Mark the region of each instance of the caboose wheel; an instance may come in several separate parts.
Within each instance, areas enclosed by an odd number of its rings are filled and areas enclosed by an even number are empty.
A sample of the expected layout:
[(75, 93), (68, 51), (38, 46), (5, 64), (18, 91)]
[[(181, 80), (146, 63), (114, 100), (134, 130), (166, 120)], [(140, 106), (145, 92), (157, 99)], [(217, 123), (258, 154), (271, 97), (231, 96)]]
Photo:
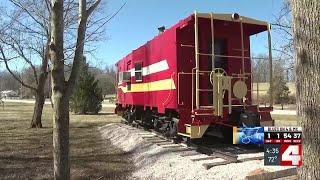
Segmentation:
[(250, 112), (245, 112), (241, 114), (240, 115), (240, 126), (247, 127), (255, 127), (260, 126), (260, 117), (258, 113)]
[(178, 125), (179, 119), (175, 118), (172, 118), (172, 120), (169, 127), (170, 129), (169, 128), (169, 133), (170, 137), (175, 138), (177, 135)]
[(133, 122), (133, 118), (131, 113), (130, 110), (126, 110), (126, 112), (125, 110), (122, 117), (130, 124)]

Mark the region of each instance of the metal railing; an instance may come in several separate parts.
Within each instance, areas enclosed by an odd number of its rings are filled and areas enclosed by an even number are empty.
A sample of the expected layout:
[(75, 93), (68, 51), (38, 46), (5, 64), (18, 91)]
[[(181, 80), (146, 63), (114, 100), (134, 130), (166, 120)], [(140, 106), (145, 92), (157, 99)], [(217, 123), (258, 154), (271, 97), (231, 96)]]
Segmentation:
[[(237, 18), (239, 19), (234, 20), (234, 22), (239, 22), (240, 26), (241, 46), (241, 56), (216, 55), (214, 53), (214, 24), (213, 22), (214, 18), (214, 14), (212, 13), (200, 13), (200, 17), (202, 17), (206, 15), (209, 15), (210, 19), (211, 29), (211, 54), (203, 53), (199, 52), (199, 40), (198, 33), (199, 29), (198, 24), (198, 13), (196, 10), (194, 13), (194, 23), (195, 41), (194, 45), (195, 51), (195, 57), (196, 67), (192, 69), (192, 75), (194, 70), (197, 72), (195, 73), (196, 79), (196, 86), (195, 90), (196, 94), (196, 107), (198, 110), (200, 106), (199, 93), (199, 82), (199, 75), (200, 71), (199, 64), (200, 55), (212, 56), (212, 69), (214, 69), (214, 61), (215, 57), (240, 58), (242, 62), (242, 70), (240, 71), (240, 75), (244, 80), (247, 73), (245, 71), (245, 59), (251, 59), (251, 57), (245, 57), (244, 52), (243, 26), (242, 17)], [(269, 60), (269, 71), (270, 86), (273, 87), (272, 82), (273, 77), (272, 70), (272, 61), (271, 40), (271, 30), (270, 24), (267, 24), (268, 38)], [(273, 106), (273, 92), (271, 87), (270, 90), (270, 106)], [(194, 47), (191, 45), (183, 45), (181, 46)], [(192, 95), (194, 91), (194, 86), (192, 86)], [(192, 107), (193, 105), (193, 95), (192, 97)], [(193, 82), (193, 77), (192, 79), (192, 84)]]

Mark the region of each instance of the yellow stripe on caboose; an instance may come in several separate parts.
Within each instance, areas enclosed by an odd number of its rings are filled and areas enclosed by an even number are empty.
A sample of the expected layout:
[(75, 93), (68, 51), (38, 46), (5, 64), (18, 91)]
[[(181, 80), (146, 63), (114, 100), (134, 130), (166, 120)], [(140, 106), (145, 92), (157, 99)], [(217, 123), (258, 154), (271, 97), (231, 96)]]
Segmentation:
[(144, 83), (139, 83), (131, 84), (131, 90), (128, 91), (127, 87), (122, 86), (118, 86), (124, 93), (131, 92), (145, 92), (154, 91), (169, 90), (176, 89), (176, 87), (174, 83), (173, 79), (166, 79), (162, 80), (156, 81)]

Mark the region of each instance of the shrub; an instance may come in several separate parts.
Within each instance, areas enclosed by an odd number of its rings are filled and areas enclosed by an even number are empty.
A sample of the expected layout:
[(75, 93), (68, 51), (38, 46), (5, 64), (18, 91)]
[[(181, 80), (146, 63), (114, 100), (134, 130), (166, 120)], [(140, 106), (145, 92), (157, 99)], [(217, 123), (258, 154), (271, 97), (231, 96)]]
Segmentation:
[(289, 95), (288, 105), (289, 104), (296, 104), (296, 96), (294, 95)]
[[(283, 105), (289, 102), (289, 95), (290, 93), (289, 88), (283, 77), (284, 76), (276, 76), (273, 80), (273, 89), (274, 99), (276, 104), (281, 104), (282, 109), (283, 109)], [(270, 93), (270, 90), (269, 91)]]
[(103, 97), (101, 88), (99, 88), (98, 84), (98, 80), (95, 80), (94, 75), (89, 72), (88, 69), (88, 64), (84, 62), (81, 71), (79, 79), (76, 85), (76, 87), (74, 92), (70, 100), (70, 109), (77, 114), (98, 114), (98, 112), (102, 109), (102, 105)]

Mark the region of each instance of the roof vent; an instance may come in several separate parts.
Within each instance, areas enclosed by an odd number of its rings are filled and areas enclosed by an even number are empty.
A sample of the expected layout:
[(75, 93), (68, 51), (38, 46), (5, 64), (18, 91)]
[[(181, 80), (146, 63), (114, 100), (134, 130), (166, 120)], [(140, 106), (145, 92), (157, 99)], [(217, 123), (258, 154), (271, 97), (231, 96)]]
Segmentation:
[(165, 30), (165, 26), (160, 26), (162, 27), (158, 27), (159, 34), (163, 33)]

